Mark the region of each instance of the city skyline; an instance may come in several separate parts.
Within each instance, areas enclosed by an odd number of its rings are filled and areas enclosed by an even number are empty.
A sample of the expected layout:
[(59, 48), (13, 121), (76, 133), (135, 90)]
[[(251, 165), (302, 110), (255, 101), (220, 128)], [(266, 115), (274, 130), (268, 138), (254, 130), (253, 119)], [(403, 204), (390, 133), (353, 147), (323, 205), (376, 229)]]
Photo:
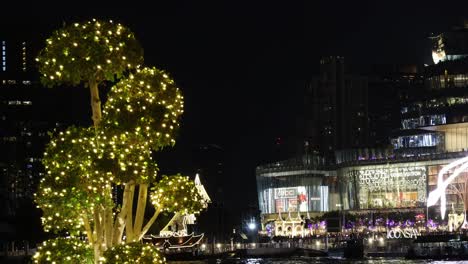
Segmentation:
[[(295, 135), (295, 115), (299, 110), (296, 103), (301, 99), (303, 84), (318, 72), (319, 60), (322, 55), (343, 55), (353, 72), (366, 72), (366, 68), (374, 64), (384, 63), (413, 63), (418, 65), (431, 63), (429, 36), (431, 32), (438, 32), (448, 29), (457, 24), (463, 12), (463, 3), (450, 14), (415, 16), (417, 12), (428, 14), (437, 13), (438, 8), (428, 4), (423, 6), (415, 4), (369, 5), (349, 4), (335, 10), (331, 4), (297, 4), (289, 7), (278, 3), (235, 4), (193, 3), (184, 2), (179, 4), (165, 4), (153, 13), (141, 7), (97, 8), (89, 11), (84, 7), (56, 12), (52, 10), (18, 14), (7, 14), (0, 20), (2, 26), (11, 38), (37, 35), (39, 42), (43, 42), (45, 37), (65, 22), (69, 23), (94, 17), (112, 19), (126, 24), (133, 29), (145, 50), (146, 61), (169, 71), (186, 96), (186, 108), (176, 149), (168, 151), (185, 154), (190, 158), (189, 148), (198, 144), (216, 144), (221, 146), (226, 154), (226, 171), (224, 185), (233, 187), (228, 190), (230, 205), (256, 203), (255, 167), (282, 156), (274, 153), (276, 143), (282, 143)], [(245, 195), (237, 195), (240, 189), (246, 189)], [(182, 160), (175, 162), (173, 166), (182, 166)], [(90, 108), (85, 102), (83, 108)]]

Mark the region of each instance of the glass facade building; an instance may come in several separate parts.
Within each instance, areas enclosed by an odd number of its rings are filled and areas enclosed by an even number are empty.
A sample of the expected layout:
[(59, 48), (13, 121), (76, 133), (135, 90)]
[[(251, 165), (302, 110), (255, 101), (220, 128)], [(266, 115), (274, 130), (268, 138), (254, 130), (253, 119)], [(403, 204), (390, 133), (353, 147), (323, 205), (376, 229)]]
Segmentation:
[[(425, 158), (427, 160), (408, 162), (410, 159), (389, 163), (371, 165), (353, 166), (340, 168), (337, 172), (340, 183), (340, 190), (343, 207), (346, 210), (377, 209), (420, 208), (425, 208), (428, 194), (437, 187), (437, 177), (442, 168), (448, 164), (467, 154), (461, 153), (451, 153), (452, 157), (458, 156), (458, 158), (443, 159), (437, 160), (430, 158)], [(454, 185), (464, 183), (468, 178), (468, 172), (463, 172), (458, 178), (448, 185), (447, 198), (446, 204), (458, 208), (463, 208), (463, 202), (460, 197), (453, 191), (457, 187)], [(445, 180), (452, 174), (454, 170), (450, 170), (444, 177)]]
[[(307, 156), (257, 167), (256, 172), (259, 204), (261, 212), (271, 222), (284, 225), (283, 219), (291, 219), (291, 215), (298, 215), (299, 222), (313, 212), (322, 214), (327, 211), (343, 210), (368, 212), (391, 211), (404, 211), (425, 212), (428, 205), (433, 205), (428, 197), (438, 196), (435, 211), (445, 212), (440, 202), (445, 201), (445, 207), (457, 212), (466, 212), (468, 202), (468, 159), (459, 164), (453, 162), (468, 156), (468, 56), (468, 22), (464, 28), (441, 34), (433, 38), (434, 65), (425, 66), (422, 75), (415, 74), (414, 78), (422, 78), (420, 84), (407, 81), (408, 87), (403, 85), (401, 91), (400, 129), (387, 129), (389, 143), (379, 148), (374, 145), (359, 144), (353, 145), (343, 145), (332, 148), (335, 160), (331, 162), (320, 162), (315, 156), (311, 159)], [(314, 122), (314, 127), (325, 129), (326, 134), (316, 133), (318, 140), (326, 139), (326, 135), (335, 135), (334, 140), (339, 141), (344, 130), (336, 128), (331, 134), (330, 127), (319, 122)], [(389, 82), (378, 82), (378, 84), (394, 85)], [(382, 108), (378, 100), (374, 108)], [(314, 114), (320, 115), (321, 109), (316, 110)], [(383, 110), (379, 115), (387, 116)], [(331, 119), (324, 114), (325, 120)], [(444, 167), (444, 174), (439, 175)], [(318, 94), (315, 98), (323, 98)], [(287, 213), (286, 218), (281, 213)], [(442, 199), (443, 194), (447, 200)]]
[(323, 212), (335, 209), (339, 198), (337, 191), (336, 172), (332, 170), (325, 170), (310, 158), (305, 156), (265, 165), (256, 168), (259, 204), (262, 214), (271, 214), (287, 212)]
[(417, 134), (404, 136), (400, 136), (392, 139), (391, 141), (394, 149), (410, 148), (425, 147), (432, 147), (443, 146), (444, 142), (444, 133), (426, 132), (422, 134)]

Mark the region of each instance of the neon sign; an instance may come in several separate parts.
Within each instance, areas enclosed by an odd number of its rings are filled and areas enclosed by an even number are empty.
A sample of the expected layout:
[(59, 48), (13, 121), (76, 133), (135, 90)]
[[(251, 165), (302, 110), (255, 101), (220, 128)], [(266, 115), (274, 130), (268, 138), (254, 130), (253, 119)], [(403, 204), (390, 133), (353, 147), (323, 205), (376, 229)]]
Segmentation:
[[(435, 205), (440, 198), (440, 204), (441, 216), (443, 220), (445, 218), (446, 208), (446, 197), (445, 193), (446, 189), (451, 182), (462, 172), (468, 168), (468, 157), (464, 157), (449, 164), (442, 168), (438, 174), (437, 188), (431, 192), (429, 194), (427, 201), (427, 207)], [(449, 170), (453, 169), (458, 166), (460, 166), (447, 178), (444, 182), (444, 176)]]
[(296, 198), (297, 196), (297, 187), (293, 188), (280, 188), (274, 189), (274, 193), (275, 199), (290, 198)]
[(416, 229), (412, 228), (410, 229), (392, 229), (387, 231), (387, 239), (394, 239), (407, 238), (405, 239), (412, 238), (418, 238), (416, 237), (421, 235), (420, 234)]

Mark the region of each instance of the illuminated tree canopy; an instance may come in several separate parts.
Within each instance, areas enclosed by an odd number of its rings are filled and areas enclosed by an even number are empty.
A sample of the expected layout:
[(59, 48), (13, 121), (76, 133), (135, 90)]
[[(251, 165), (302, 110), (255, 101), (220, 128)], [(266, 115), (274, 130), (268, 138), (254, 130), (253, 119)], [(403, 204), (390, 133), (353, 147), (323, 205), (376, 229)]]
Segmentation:
[(180, 175), (168, 176), (164, 175), (162, 179), (153, 189), (151, 196), (151, 202), (156, 207), (163, 207), (165, 211), (172, 212), (179, 212), (183, 214), (198, 214), (204, 207), (205, 202), (196, 188), (194, 182), (188, 178), (190, 177)]
[[(154, 68), (138, 67), (143, 60), (142, 51), (133, 34), (123, 25), (94, 20), (88, 22), (72, 24), (54, 32), (38, 57), (38, 61), (43, 83), (50, 86), (66, 83), (77, 85), (83, 81), (90, 88), (93, 127), (70, 127), (63, 131), (53, 133), (44, 155), (43, 162), (46, 171), (35, 197), (36, 202), (43, 212), (43, 224), (46, 231), (69, 232), (74, 240), (78, 235), (86, 235), (85, 245), (91, 249), (95, 264), (107, 259), (113, 263), (120, 263), (115, 254), (127, 258), (141, 254), (140, 263), (160, 263), (165, 261), (156, 250), (134, 244), (140, 241), (163, 210), (185, 214), (198, 213), (207, 205), (190, 177), (178, 175), (158, 177), (158, 166), (152, 158), (152, 152), (174, 145), (183, 111), (183, 95), (173, 80), (164, 71)], [(110, 89), (102, 113), (98, 85), (104, 81), (113, 81), (115, 76), (121, 79)], [(155, 210), (150, 219), (145, 219), (145, 210), (148, 199)], [(72, 252), (52, 246), (48, 251), (61, 256)], [(48, 261), (56, 257), (41, 258), (42, 263), (54, 263)], [(59, 240), (66, 246), (76, 242)], [(48, 241), (47, 247), (58, 243)], [(148, 195), (149, 188), (153, 191)]]
[(55, 263), (89, 264), (93, 263), (93, 254), (92, 249), (90, 245), (78, 239), (74, 238), (57, 238), (46, 241), (40, 246), (39, 246), (37, 251), (33, 258), (34, 263), (42, 264)]
[(95, 19), (91, 21), (71, 24), (53, 32), (51, 37), (47, 39), (45, 46), (40, 52), (36, 59), (41, 76), (41, 82), (45, 85), (50, 87), (63, 84), (77, 85), (83, 82), (90, 90), (91, 98), (92, 118), (95, 126), (99, 125), (101, 118), (101, 102), (98, 88), (99, 84), (105, 81), (114, 81), (121, 78), (126, 71), (139, 67), (143, 62), (143, 50), (132, 32), (121, 24), (115, 24), (111, 21), (101, 21)]
[(73, 85), (77, 85), (84, 81), (94, 79), (98, 81), (114, 81), (115, 77), (120, 78), (125, 70), (135, 68), (143, 63), (143, 50), (132, 32), (127, 28), (120, 24), (116, 24), (111, 21), (99, 21), (94, 19), (83, 23), (74, 23), (53, 32), (51, 36), (46, 41), (46, 46), (40, 53), (37, 60), (41, 74), (41, 81), (48, 86), (52, 86), (63, 83), (69, 83)]
[(151, 149), (158, 149), (167, 146), (171, 146), (175, 144), (175, 137), (179, 127), (178, 119), (183, 112), (183, 97), (180, 91), (166, 73), (155, 68), (143, 68), (115, 85), (108, 95), (109, 97), (103, 111), (103, 121), (107, 131), (113, 135), (121, 135), (125, 133), (130, 133), (144, 142), (149, 142)]
[(143, 244), (136, 242), (131, 243), (119, 245), (109, 250), (104, 253), (103, 263), (120, 264), (146, 263), (150, 263), (159, 264), (165, 263), (165, 259), (162, 255), (157, 249), (152, 246)]

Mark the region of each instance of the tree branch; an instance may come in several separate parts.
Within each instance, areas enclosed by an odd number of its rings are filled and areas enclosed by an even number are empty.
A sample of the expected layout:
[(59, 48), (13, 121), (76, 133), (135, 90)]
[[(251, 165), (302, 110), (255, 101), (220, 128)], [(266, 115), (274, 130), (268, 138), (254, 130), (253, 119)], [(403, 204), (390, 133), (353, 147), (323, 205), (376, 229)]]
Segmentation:
[(134, 234), (133, 233), (133, 202), (134, 196), (135, 186), (133, 183), (130, 187), (128, 199), (127, 209), (126, 218), (125, 216), (126, 222), (125, 227), (127, 240), (125, 241), (133, 241)]
[(105, 221), (104, 225), (105, 225), (105, 243), (107, 248), (108, 248), (112, 247), (113, 237), (114, 232), (113, 227), (113, 216), (112, 207), (108, 205), (104, 208), (103, 214), (104, 212), (105, 216)]
[(125, 218), (128, 212), (128, 207), (129, 201), (128, 203), (130, 192), (130, 188), (132, 184), (133, 186), (133, 181), (129, 181), (131, 182), (126, 183), (124, 189), (122, 203), (122, 207), (115, 220), (114, 227), (113, 241), (113, 245), (120, 244), (122, 240), (123, 233), (125, 228)]
[(93, 232), (91, 228), (87, 214), (86, 210), (85, 212), (82, 213), (82, 219), (84, 223), (85, 230), (87, 235), (87, 237), (91, 245), (95, 244), (93, 236)]
[(158, 207), (157, 209), (151, 218), (144, 227), (140, 233), (138, 237), (138, 241), (139, 239), (140, 241), (147, 232), (153, 224), (154, 222), (157, 218), (162, 209), (162, 207)]
[(101, 102), (100, 100), (98, 87), (98, 83), (96, 79), (91, 79), (88, 81), (89, 85), (91, 98), (92, 117), (93, 123), (95, 128), (99, 126), (101, 119), (102, 115), (101, 108)]
[(133, 227), (133, 232), (135, 235), (140, 234), (142, 228), (145, 210), (146, 206), (147, 198), (147, 194), (148, 184), (146, 183), (143, 183), (139, 184), (139, 193), (137, 205), (137, 209), (135, 217), (135, 223)]

